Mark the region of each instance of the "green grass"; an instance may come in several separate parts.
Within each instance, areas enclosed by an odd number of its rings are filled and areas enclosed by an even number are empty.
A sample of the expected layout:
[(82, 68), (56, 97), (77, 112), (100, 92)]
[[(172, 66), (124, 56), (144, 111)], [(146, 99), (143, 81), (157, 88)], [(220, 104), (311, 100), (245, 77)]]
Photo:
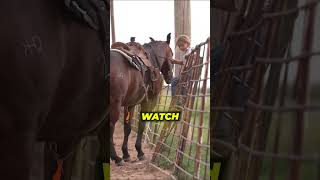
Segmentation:
[[(200, 110), (202, 101), (204, 100), (204, 108), (206, 112), (202, 113), (203, 115), (203, 122), (202, 126), (203, 126), (209, 129), (202, 129), (202, 144), (208, 144), (210, 143), (208, 138), (209, 134), (210, 108), (210, 97), (195, 97), (192, 109)], [(165, 144), (166, 144), (173, 148), (173, 149), (163, 146), (160, 153), (172, 161), (176, 163), (177, 154), (176, 149), (178, 149), (181, 139), (173, 135), (169, 135), (166, 139)], [(168, 111), (170, 104), (172, 100), (171, 93), (168, 89), (164, 89), (160, 98), (158, 104), (153, 111), (163, 112)], [(194, 175), (195, 164), (194, 160), (188, 158), (188, 156), (183, 156), (181, 167), (183, 169), (189, 173)], [(164, 158), (157, 156), (155, 162), (160, 168), (166, 169), (173, 170), (174, 166)], [(186, 154), (195, 159), (197, 145), (194, 143), (187, 142), (184, 151)], [(204, 162), (209, 163), (210, 157), (210, 152), (209, 147), (200, 147), (200, 159)], [(199, 133), (199, 128), (195, 128), (189, 127), (189, 132), (187, 137), (196, 142), (198, 141)], [(190, 123), (195, 126), (200, 126), (200, 112), (191, 112)], [(151, 129), (159, 135), (165, 123), (169, 122), (151, 122)], [(206, 179), (209, 175), (209, 166), (207, 166), (200, 164), (200, 170), (199, 174), (201, 179)], [(179, 171), (175, 171), (175, 175), (180, 179), (193, 179), (181, 171), (177, 170)], [(154, 138), (152, 134), (147, 132), (149, 137), (153, 143), (157, 143), (158, 137)], [(176, 133), (177, 136), (181, 133)], [(206, 90), (209, 92), (210, 88)], [(193, 128), (193, 134), (191, 130), (192, 130)]]
[[(309, 120), (304, 124), (305, 128), (303, 142), (304, 140), (303, 147), (303, 154), (307, 154), (312, 155), (320, 152), (320, 142), (319, 144), (320, 135), (319, 131), (320, 127), (320, 120), (319, 122), (320, 116), (318, 112), (318, 114), (312, 113), (314, 114), (310, 114)], [(281, 131), (279, 147), (279, 152), (283, 154), (292, 154), (293, 141), (292, 134), (293, 130), (292, 129), (294, 120), (293, 116), (287, 115), (282, 119), (283, 123), (283, 127)], [(287, 179), (290, 172), (290, 161), (286, 160), (276, 160), (276, 168), (275, 179)], [(311, 161), (302, 161), (301, 168), (302, 166), (301, 175), (301, 179), (316, 179), (315, 174), (316, 173), (315, 168), (315, 163)], [(266, 180), (270, 176), (271, 166), (271, 158), (264, 160), (263, 164), (263, 168), (261, 174), (261, 180)], [(275, 134), (274, 130), (275, 128), (275, 123), (272, 123), (271, 128), (268, 139), (267, 152), (272, 152), (273, 145)]]
[[(320, 112), (308, 112), (304, 122), (304, 128), (303, 147), (302, 151), (304, 155), (313, 155), (317, 152), (320, 156)], [(296, 117), (295, 113), (285, 113), (282, 118), (282, 125), (279, 142), (279, 152), (283, 154), (292, 154), (293, 142), (293, 131), (294, 124)], [(301, 161), (300, 179), (306, 179), (310, 180), (318, 178), (317, 173), (320, 174), (319, 163), (318, 165), (313, 161)], [(289, 179), (290, 167), (291, 161), (285, 160), (277, 160), (276, 163), (275, 180)], [(267, 145), (267, 152), (272, 152), (274, 141), (277, 118), (273, 116), (273, 118), (268, 136)], [(265, 180), (269, 179), (271, 168), (271, 158), (264, 160), (260, 178), (260, 180)], [(311, 102), (319, 104), (320, 100), (320, 93), (312, 93), (312, 98)]]
[[(188, 158), (188, 156), (183, 156), (181, 168), (182, 168), (191, 174), (194, 174), (195, 164), (194, 160)], [(210, 107), (210, 98), (205, 96), (205, 110), (208, 112), (203, 113), (203, 122), (202, 126), (209, 128), (209, 119), (210, 115), (209, 111)], [(176, 159), (176, 151), (169, 148), (163, 146), (161, 153), (175, 163)], [(184, 151), (186, 154), (195, 159), (196, 149), (196, 144), (188, 142), (187, 141)], [(179, 147), (178, 145), (180, 141), (176, 136), (169, 135), (164, 143), (175, 149)], [(173, 166), (165, 159), (159, 156), (158, 155), (156, 162), (159, 166), (165, 169), (171, 169), (172, 171)], [(200, 155), (201, 161), (208, 163), (210, 158), (209, 148), (202, 147), (200, 150)], [(196, 126), (200, 126), (200, 112), (192, 112), (190, 123)], [(200, 164), (200, 177), (205, 180), (205, 177), (209, 177), (209, 167), (204, 165)], [(209, 129), (202, 129), (202, 144), (208, 144), (210, 143), (208, 138), (209, 134)], [(199, 128), (193, 128), (193, 136), (189, 134), (187, 137), (196, 142), (198, 141), (199, 133)], [(198, 96), (195, 100), (193, 109), (201, 109), (202, 98)], [(175, 175), (179, 178), (186, 179), (192, 179), (181, 171), (178, 170)], [(161, 97), (160, 104), (165, 104), (169, 105), (171, 101), (171, 97)], [(168, 110), (168, 107), (159, 106), (156, 111), (164, 111)], [(157, 125), (161, 129), (164, 122)], [(192, 133), (192, 127), (189, 128), (189, 133)], [(153, 129), (156, 125), (155, 122), (152, 127)]]
[[(303, 138), (302, 153), (304, 155), (313, 155), (316, 153), (320, 156), (320, 112), (313, 111), (305, 114)], [(291, 113), (284, 113), (280, 120), (282, 123), (282, 127), (280, 133), (279, 144), (279, 148), (278, 153), (286, 155), (293, 155), (293, 142), (294, 140), (293, 135), (294, 129), (293, 129), (296, 118), (296, 113), (289, 112)], [(300, 175), (299, 179), (304, 180), (314, 180), (320, 178), (320, 161), (317, 165), (315, 161), (301, 161)], [(290, 169), (292, 162), (288, 160), (284, 159), (277, 159), (275, 162), (275, 180), (285, 180), (290, 179)], [(272, 153), (275, 140), (276, 126), (279, 121), (278, 116), (274, 113), (266, 140), (267, 144), (266, 148), (266, 152)], [(270, 180), (271, 169), (272, 163), (272, 159), (264, 156), (262, 163), (262, 167), (260, 171), (258, 180)], [(310, 104), (320, 104), (320, 85), (319, 87), (311, 89), (310, 96)], [(286, 105), (293, 101), (288, 99), (287, 99)], [(292, 92), (288, 92), (289, 95)]]

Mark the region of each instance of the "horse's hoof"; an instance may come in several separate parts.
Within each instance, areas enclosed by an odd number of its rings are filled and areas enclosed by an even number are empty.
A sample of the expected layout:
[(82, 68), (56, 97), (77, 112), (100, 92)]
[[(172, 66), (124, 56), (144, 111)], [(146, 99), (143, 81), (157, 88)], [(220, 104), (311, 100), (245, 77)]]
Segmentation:
[(124, 166), (124, 162), (125, 161), (121, 160), (117, 162), (115, 162), (117, 166)]
[(146, 159), (144, 155), (140, 156), (138, 156), (139, 161), (142, 161)]
[(126, 158), (123, 158), (124, 162), (131, 162), (131, 160), (130, 156)]

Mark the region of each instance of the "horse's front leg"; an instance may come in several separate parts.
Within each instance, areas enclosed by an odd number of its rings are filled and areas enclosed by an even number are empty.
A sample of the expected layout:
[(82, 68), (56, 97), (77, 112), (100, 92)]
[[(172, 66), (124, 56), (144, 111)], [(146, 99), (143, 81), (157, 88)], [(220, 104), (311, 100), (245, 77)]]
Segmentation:
[(128, 109), (125, 109), (124, 116), (124, 138), (122, 146), (123, 158), (125, 162), (129, 162), (131, 161), (129, 152), (128, 151), (128, 139), (131, 132), (131, 122), (133, 115), (134, 110), (134, 106), (130, 106), (132, 107), (128, 107)]

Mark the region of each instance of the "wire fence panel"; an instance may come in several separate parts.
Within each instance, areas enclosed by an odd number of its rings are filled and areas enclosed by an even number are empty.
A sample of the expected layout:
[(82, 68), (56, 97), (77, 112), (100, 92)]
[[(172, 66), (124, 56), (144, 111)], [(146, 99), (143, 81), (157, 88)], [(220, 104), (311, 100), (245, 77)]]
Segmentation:
[[(158, 100), (157, 107), (153, 110), (156, 112), (180, 112), (180, 121), (148, 121), (146, 127), (144, 137), (145, 142), (154, 148), (154, 152), (151, 163), (165, 170), (171, 170), (172, 174), (179, 179), (209, 179), (210, 167), (210, 137), (209, 133), (210, 105), (210, 62), (209, 39), (206, 41), (197, 45), (187, 59), (185, 64), (181, 69), (180, 74), (176, 79), (178, 83), (175, 89), (175, 96), (172, 95), (173, 91), (171, 85), (164, 86)], [(133, 130), (137, 130), (140, 115), (139, 107), (136, 107), (132, 124)]]
[[(211, 157), (226, 162), (223, 174), (225, 179), (253, 180), (261, 179), (265, 180), (284, 179), (296, 180), (305, 179), (320, 179), (320, 145), (318, 140), (320, 124), (318, 120), (320, 116), (319, 109), (320, 98), (316, 84), (311, 84), (311, 65), (314, 56), (319, 56), (319, 51), (314, 51), (313, 44), (315, 30), (316, 16), (315, 11), (320, 1), (308, 1), (297, 7), (298, 0), (282, 0), (278, 1), (266, 0), (256, 0), (249, 3), (242, 1), (239, 5), (239, 12), (233, 20), (229, 19), (226, 21), (234, 23), (225, 25), (234, 29), (220, 38), (221, 42), (217, 43), (213, 50), (214, 76), (212, 113), (211, 140)], [(302, 47), (298, 55), (293, 55), (292, 45), (295, 21), (297, 16), (302, 16), (304, 20), (302, 40), (298, 44)], [(290, 83), (290, 78), (295, 80)], [(234, 18), (229, 14), (228, 18)]]

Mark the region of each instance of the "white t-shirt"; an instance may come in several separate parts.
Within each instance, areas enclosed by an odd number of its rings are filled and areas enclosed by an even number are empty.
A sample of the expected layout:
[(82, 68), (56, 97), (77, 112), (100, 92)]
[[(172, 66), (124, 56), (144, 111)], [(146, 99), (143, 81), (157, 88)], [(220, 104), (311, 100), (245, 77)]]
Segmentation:
[(186, 56), (190, 54), (192, 52), (193, 48), (189, 47), (188, 47), (184, 53), (183, 58), (184, 56), (183, 60), (186, 60)]
[(190, 47), (189, 46), (185, 52), (185, 56), (190, 54), (191, 53), (193, 49)]

